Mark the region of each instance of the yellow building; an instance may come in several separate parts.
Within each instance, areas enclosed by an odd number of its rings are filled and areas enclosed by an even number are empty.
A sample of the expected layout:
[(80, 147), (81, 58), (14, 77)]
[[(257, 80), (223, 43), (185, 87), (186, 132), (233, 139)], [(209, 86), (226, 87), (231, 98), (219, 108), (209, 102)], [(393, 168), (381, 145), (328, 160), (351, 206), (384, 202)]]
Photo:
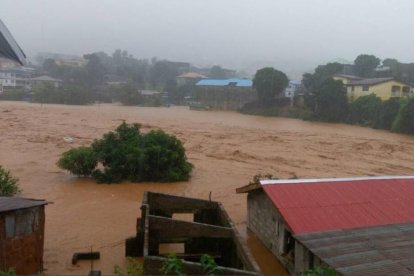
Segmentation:
[(341, 80), (345, 85), (347, 92), (347, 96), (351, 102), (359, 97), (374, 94), (383, 100), (386, 100), (392, 97), (409, 97), (412, 93), (412, 87), (409, 85), (393, 78), (379, 78), (363, 79), (355, 76), (343, 75), (335, 75), (333, 78), (336, 80)]

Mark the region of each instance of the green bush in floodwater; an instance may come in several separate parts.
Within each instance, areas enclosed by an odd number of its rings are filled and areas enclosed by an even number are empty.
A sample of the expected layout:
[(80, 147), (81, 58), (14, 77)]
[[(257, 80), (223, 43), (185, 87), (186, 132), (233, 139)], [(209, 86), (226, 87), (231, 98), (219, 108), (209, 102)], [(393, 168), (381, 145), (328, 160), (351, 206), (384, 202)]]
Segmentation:
[(12, 176), (10, 172), (5, 169), (0, 165), (0, 196), (13, 196), (19, 193), (20, 191), (18, 184), (18, 179)]
[[(174, 136), (168, 134), (160, 130), (156, 131), (151, 131), (145, 135), (140, 133), (139, 125), (135, 124), (129, 125), (124, 122), (114, 130), (116, 131), (104, 134), (102, 138), (93, 142), (91, 147), (74, 149), (64, 153), (58, 163), (59, 168), (68, 170), (72, 173), (78, 175), (92, 175), (98, 183), (117, 183), (123, 180), (128, 180), (132, 182), (142, 182), (146, 181), (165, 182), (183, 181), (188, 180), (193, 166), (187, 161), (184, 148), (181, 141)], [(97, 169), (98, 164), (103, 165)]]
[(60, 159), (57, 164), (61, 169), (65, 169), (78, 176), (90, 176), (95, 169), (97, 165), (98, 161), (95, 153), (92, 148), (88, 147), (78, 147), (80, 148), (75, 148), (68, 151), (64, 153)]

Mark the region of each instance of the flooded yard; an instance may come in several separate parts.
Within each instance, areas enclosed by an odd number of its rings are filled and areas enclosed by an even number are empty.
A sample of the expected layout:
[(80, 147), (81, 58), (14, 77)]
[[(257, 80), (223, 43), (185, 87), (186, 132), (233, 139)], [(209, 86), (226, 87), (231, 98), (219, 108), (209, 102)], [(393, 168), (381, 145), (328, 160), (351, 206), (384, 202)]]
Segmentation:
[[(274, 258), (255, 237), (246, 231), (246, 194), (236, 194), (235, 189), (248, 183), (252, 176), (259, 173), (269, 173), (278, 178), (339, 177), (381, 175), (414, 175), (414, 137), (354, 126), (301, 121), (292, 119), (249, 116), (231, 112), (194, 111), (184, 107), (159, 108), (127, 107), (114, 105), (72, 106), (34, 104), (11, 102), (0, 102), (0, 163), (19, 178), (24, 197), (41, 198), (51, 202), (46, 208), (46, 223), (44, 264), (46, 275), (70, 275), (87, 274), (91, 263), (83, 261), (74, 266), (70, 263), (74, 252), (94, 250), (101, 252), (101, 260), (94, 263), (94, 268), (107, 275), (112, 273), (114, 265), (124, 263), (124, 239), (135, 234), (136, 219), (140, 213), (139, 209), (144, 190), (208, 199), (210, 191), (213, 200), (222, 202), (230, 216), (246, 239), (253, 254), (265, 274), (284, 275), (283, 270)], [(189, 161), (195, 166), (190, 182), (168, 183), (125, 183), (113, 185), (97, 184), (91, 179), (77, 179), (55, 165), (61, 153), (73, 147), (89, 144), (118, 125), (124, 120), (129, 123), (141, 123), (143, 132), (153, 129), (161, 129), (176, 136), (183, 141)], [(73, 137), (73, 144), (63, 141), (66, 136)]]

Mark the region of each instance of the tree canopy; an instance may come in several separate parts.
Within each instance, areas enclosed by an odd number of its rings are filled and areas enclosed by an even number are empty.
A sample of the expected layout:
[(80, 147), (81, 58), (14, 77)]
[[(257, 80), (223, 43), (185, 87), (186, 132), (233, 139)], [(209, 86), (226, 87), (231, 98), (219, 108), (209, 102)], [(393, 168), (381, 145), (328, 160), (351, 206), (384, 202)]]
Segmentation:
[(367, 78), (372, 77), (374, 73), (374, 70), (377, 68), (381, 61), (380, 59), (373, 55), (362, 54), (357, 57), (354, 62), (355, 65), (354, 68), (356, 75), (360, 77)]
[(313, 98), (313, 106), (312, 106), (315, 117), (322, 121), (339, 122), (343, 121), (347, 118), (348, 114), (348, 103), (346, 95), (346, 91), (343, 85), (342, 81), (336, 81), (330, 78), (323, 82), (317, 90), (315, 90), (312, 96)]
[(257, 71), (253, 81), (253, 85), (256, 90), (258, 94), (259, 101), (264, 102), (272, 101), (275, 97), (277, 95), (283, 92), (286, 87), (287, 87), (289, 82), (288, 78), (285, 73), (282, 72), (271, 67), (266, 67)]

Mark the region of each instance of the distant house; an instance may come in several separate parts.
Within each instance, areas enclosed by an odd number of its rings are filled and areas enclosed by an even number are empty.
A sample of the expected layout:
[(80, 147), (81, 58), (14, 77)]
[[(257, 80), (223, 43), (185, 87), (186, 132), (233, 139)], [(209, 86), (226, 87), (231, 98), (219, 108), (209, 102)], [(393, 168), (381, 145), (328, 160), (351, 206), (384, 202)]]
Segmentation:
[(180, 75), (176, 77), (178, 86), (189, 85), (194, 85), (199, 81), (202, 79), (206, 79), (207, 77), (201, 74), (194, 72), (189, 72)]
[(0, 271), (8, 271), (9, 268), (13, 268), (18, 275), (33, 275), (42, 272), (43, 268), (44, 229), (45, 219), (45, 212), (44, 207), (48, 202), (41, 200), (28, 199), (16, 197), (0, 197)]
[(203, 79), (196, 83), (196, 100), (203, 105), (211, 107), (212, 109), (227, 110), (235, 110), (239, 109), (247, 103), (257, 99), (257, 95), (252, 86), (252, 81), (247, 79), (227, 79), (223, 80), (215, 79)]
[(34, 86), (47, 83), (52, 85), (56, 88), (58, 88), (60, 86), (61, 80), (53, 78), (49, 76), (45, 75), (37, 77), (35, 77), (30, 79), (32, 86)]
[(63, 58), (65, 57), (62, 57), (55, 59), (55, 63), (60, 66), (77, 67), (81, 67), (85, 66), (87, 62), (86, 61), (85, 59), (76, 57), (71, 57)]
[(308, 269), (321, 266), (328, 266), (336, 270), (337, 275), (412, 275), (413, 255), (406, 252), (414, 252), (414, 177), (399, 176), (395, 177), (381, 177), (318, 179), (264, 180), (259, 183), (245, 186), (237, 189), (237, 193), (248, 193), (247, 199), (248, 211), (247, 226), (279, 260), (291, 274), (297, 275)]
[(374, 94), (383, 100), (386, 100), (393, 97), (406, 97), (410, 95), (412, 90), (411, 85), (405, 83), (400, 81), (393, 78), (373, 78), (365, 79), (354, 76), (344, 75), (335, 75), (333, 78), (336, 80), (341, 80), (344, 84), (346, 88), (348, 98), (352, 101), (359, 97)]
[(26, 90), (30, 89), (30, 79), (34, 71), (34, 68), (24, 67), (20, 67), (16, 68), (0, 68), (0, 92), (7, 91), (5, 90), (22, 89)]
[(303, 82), (295, 80), (291, 80), (288, 85), (284, 92), (284, 97), (290, 99), (291, 106), (293, 105), (295, 96), (297, 96), (297, 93)]

